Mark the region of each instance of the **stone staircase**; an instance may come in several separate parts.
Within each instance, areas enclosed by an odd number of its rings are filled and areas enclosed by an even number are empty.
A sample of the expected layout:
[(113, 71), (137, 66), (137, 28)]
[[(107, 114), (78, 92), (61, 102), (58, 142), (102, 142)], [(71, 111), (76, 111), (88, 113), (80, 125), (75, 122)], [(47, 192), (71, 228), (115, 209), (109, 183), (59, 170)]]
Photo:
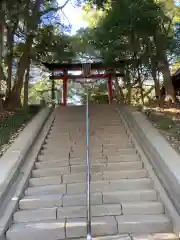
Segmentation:
[[(129, 140), (119, 118), (114, 106), (106, 105), (97, 105), (95, 106), (90, 106), (90, 153), (92, 177), (91, 189), (92, 193), (91, 197), (92, 205), (92, 232), (95, 239), (117, 240), (118, 239), (131, 239), (138, 234), (168, 233), (172, 231), (172, 223), (166, 215), (163, 204), (158, 200), (157, 193), (153, 186), (152, 180), (148, 177), (148, 173), (144, 166), (131, 142)], [(86, 200), (85, 133), (85, 106), (70, 107), (61, 107), (56, 110), (56, 118), (36, 162), (29, 181), (29, 185), (19, 203), (19, 209), (14, 213), (13, 220), (13, 224), (7, 232), (6, 237), (9, 240), (50, 240), (73, 239), (86, 239)]]

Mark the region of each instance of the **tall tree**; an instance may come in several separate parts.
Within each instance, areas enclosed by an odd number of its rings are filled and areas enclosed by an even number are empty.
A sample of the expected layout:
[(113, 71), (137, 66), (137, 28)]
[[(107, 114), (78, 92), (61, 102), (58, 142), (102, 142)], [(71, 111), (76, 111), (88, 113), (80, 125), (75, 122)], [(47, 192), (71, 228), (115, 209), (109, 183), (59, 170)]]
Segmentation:
[[(99, 20), (94, 28), (94, 32), (93, 41), (91, 41), (97, 50), (99, 50), (101, 55), (105, 62), (112, 65), (124, 59), (130, 59), (134, 61), (124, 67), (131, 71), (133, 70), (137, 79), (141, 78), (145, 80), (147, 72), (152, 72), (152, 76), (156, 84), (157, 93), (159, 96), (159, 87), (157, 79), (157, 73), (161, 72), (163, 76), (163, 80), (166, 92), (172, 101), (175, 101), (174, 90), (172, 84), (168, 57), (171, 55), (170, 43), (174, 43), (175, 33), (173, 19), (175, 15), (175, 6), (172, 0), (159, 2), (152, 0), (124, 0), (111, 2), (107, 0), (101, 1), (99, 0), (87, 1), (89, 5), (91, 5), (94, 11), (94, 4), (98, 5), (97, 12), (100, 7), (104, 12), (99, 19)], [(173, 45), (177, 48), (177, 43)], [(140, 68), (142, 71), (138, 72)]]
[[(72, 56), (71, 51), (67, 52), (69, 44), (69, 38), (63, 34), (62, 24), (57, 24), (59, 20), (56, 16), (57, 11), (61, 11), (70, 0), (66, 0), (64, 4), (59, 6), (55, 0), (47, 0), (43, 1), (39, 0), (27, 0), (13, 1), (8, 0), (1, 2), (0, 7), (0, 74), (0, 78), (6, 81), (7, 84), (6, 89), (6, 94), (5, 107), (10, 108), (16, 108), (21, 107), (21, 93), (27, 74), (29, 67), (30, 60), (37, 61), (42, 61), (46, 56), (46, 60), (51, 60), (60, 58), (61, 55), (66, 53), (66, 58)], [(48, 39), (49, 32), (51, 39)], [(57, 28), (60, 31), (57, 33)], [(46, 46), (44, 42), (48, 43)]]

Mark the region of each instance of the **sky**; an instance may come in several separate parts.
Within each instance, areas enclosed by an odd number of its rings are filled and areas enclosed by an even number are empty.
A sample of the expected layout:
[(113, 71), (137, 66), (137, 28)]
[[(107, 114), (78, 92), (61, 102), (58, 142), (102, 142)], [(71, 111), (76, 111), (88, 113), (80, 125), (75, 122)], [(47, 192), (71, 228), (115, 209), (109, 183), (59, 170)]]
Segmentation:
[[(72, 26), (71, 34), (74, 34), (78, 29), (82, 27), (86, 27), (87, 25), (85, 21), (83, 21), (82, 16), (83, 13), (81, 7), (78, 7), (74, 5), (75, 0), (71, 0), (66, 6), (63, 10), (65, 16), (62, 17), (64, 23), (71, 24)], [(58, 0), (59, 4), (62, 5), (66, 1), (64, 0)]]

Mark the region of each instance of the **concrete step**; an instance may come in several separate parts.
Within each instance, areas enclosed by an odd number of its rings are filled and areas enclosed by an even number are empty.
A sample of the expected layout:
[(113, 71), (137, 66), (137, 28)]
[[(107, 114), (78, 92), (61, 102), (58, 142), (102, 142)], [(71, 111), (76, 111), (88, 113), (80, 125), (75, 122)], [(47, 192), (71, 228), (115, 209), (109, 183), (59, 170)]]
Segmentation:
[[(129, 147), (133, 148), (134, 147), (131, 141), (128, 139), (126, 140), (125, 139), (121, 140), (121, 141), (114, 144), (110, 143), (103, 144), (103, 148), (129, 148)], [(102, 139), (101, 139), (102, 141), (104, 140)]]
[[(134, 170), (110, 171), (106, 171), (98, 173), (92, 173), (92, 181), (99, 180), (112, 180), (127, 179), (142, 178), (146, 178), (148, 175), (146, 170), (145, 169), (141, 169), (139, 170)], [(85, 182), (86, 178), (86, 173), (80, 173), (76, 174), (70, 173), (72, 174), (66, 174), (62, 176), (62, 182), (66, 183), (79, 182)]]
[[(78, 143), (76, 143), (78, 144), (72, 147), (72, 152), (80, 152), (78, 151), (86, 153), (86, 149), (85, 146), (86, 148), (85, 144), (82, 144), (82, 145)], [(97, 145), (99, 146), (95, 145), (91, 148), (91, 144), (89, 144), (90, 148), (90, 153), (101, 153), (102, 151), (102, 144)]]
[(137, 170), (133, 170), (111, 171), (107, 171), (103, 172), (103, 179), (106, 180), (110, 180), (127, 179), (144, 178), (148, 177), (148, 173), (147, 170), (143, 169), (139, 169)]
[(116, 162), (127, 162), (140, 161), (140, 157), (136, 154), (137, 155), (121, 155), (113, 156), (113, 154), (109, 155), (105, 155), (103, 156), (107, 157), (107, 162), (111, 163)]
[[(128, 190), (112, 192), (108, 191), (103, 191), (102, 194), (100, 193), (95, 192), (91, 194), (92, 198), (92, 204), (101, 204), (103, 198), (103, 203), (110, 204), (114, 204), (123, 202), (127, 202), (152, 201), (157, 201), (157, 195), (156, 191), (152, 189), (152, 190)], [(82, 206), (86, 205), (86, 196), (85, 192), (84, 194), (80, 193), (78, 194), (74, 193), (76, 194), (67, 194), (63, 196), (63, 206), (79, 206), (83, 205)]]
[[(76, 194), (72, 195), (62, 194), (50, 194), (42, 196), (44, 195), (37, 196), (39, 195), (31, 196), (26, 196), (22, 198), (19, 202), (19, 209), (25, 210), (28, 209), (50, 208), (56, 207), (67, 206), (86, 206), (86, 194)], [(102, 204), (102, 193), (98, 192), (100, 193), (93, 193), (91, 196), (91, 204)]]
[[(101, 162), (99, 163), (114, 162), (120, 162), (139, 161), (140, 159), (138, 155), (131, 154), (127, 155), (120, 155), (117, 153), (115, 153), (115, 156), (112, 152), (110, 153), (103, 153), (103, 155), (101, 156), (92, 156), (91, 159), (92, 162), (96, 163)], [(55, 163), (56, 162), (61, 162), (62, 164), (66, 164), (65, 167), (67, 164), (67, 163), (71, 162), (71, 164), (79, 164), (81, 161), (81, 163), (85, 161), (85, 157), (79, 156), (80, 157), (75, 157), (71, 156), (70, 162), (69, 160), (69, 156), (63, 157), (51, 156), (43, 155), (39, 155), (38, 158), (37, 166), (41, 164), (40, 163), (41, 161), (42, 165), (51, 162)]]
[(129, 157), (130, 155), (133, 156), (131, 155), (135, 156), (137, 153), (135, 152), (137, 151), (133, 149), (134, 150), (130, 152), (129, 150), (129, 152), (127, 151), (128, 152), (124, 151), (120, 152), (122, 151), (116, 151), (110, 150), (104, 151), (103, 149), (103, 156), (113, 156), (126, 157), (124, 156)]
[[(92, 217), (100, 217), (121, 215), (121, 205), (119, 204), (99, 204), (97, 205), (92, 205), (91, 209), (91, 213)], [(85, 206), (68, 206), (66, 207), (58, 208), (57, 213), (57, 217), (58, 219), (62, 219), (67, 218), (65, 219), (72, 218), (79, 218), (84, 217), (84, 219), (87, 215), (87, 207)]]
[[(13, 218), (14, 222), (18, 223), (25, 222), (41, 221), (61, 219), (76, 218), (85, 218), (87, 213), (87, 209), (86, 206), (62, 206), (64, 207), (44, 208), (33, 210), (24, 210), (18, 211), (15, 213)], [(112, 216), (117, 216), (122, 214), (124, 215), (145, 214), (145, 215), (150, 214), (148, 215), (159, 214), (163, 214), (164, 210), (163, 205), (159, 202), (129, 202), (131, 203), (113, 204), (104, 204), (92, 205), (91, 210), (91, 214), (93, 217)]]
[(122, 214), (125, 215), (140, 215), (144, 214), (147, 215), (160, 214), (164, 214), (164, 207), (162, 203), (156, 201), (148, 202), (144, 201), (146, 202), (139, 201), (141, 202), (121, 202), (122, 210)]
[[(84, 173), (79, 173), (75, 174), (71, 173), (72, 174), (64, 174), (62, 177), (62, 182), (65, 183), (74, 183), (85, 182), (86, 180), (86, 175), (88, 174)], [(92, 181), (97, 181), (95, 180), (99, 181), (103, 180), (103, 173), (99, 172), (100, 173), (92, 173), (91, 175)]]
[(59, 160), (51, 161), (53, 160), (48, 161), (38, 162), (35, 163), (35, 168), (57, 168), (67, 166), (69, 166), (70, 161), (68, 160), (70, 159), (61, 159), (63, 160)]
[(59, 160), (63, 161), (67, 160), (68, 162), (69, 157), (69, 156), (70, 155), (61, 157), (59, 156), (55, 156), (51, 155), (53, 156), (45, 155), (39, 155), (37, 159), (39, 159), (37, 160), (41, 162), (54, 161), (59, 161)]
[[(140, 190), (145, 190), (152, 189), (152, 181), (148, 178), (143, 178), (139, 179), (131, 179), (111, 180), (106, 180), (92, 181), (91, 184), (91, 191), (94, 192), (98, 192), (107, 191), (112, 192), (110, 191), (131, 190), (135, 190), (133, 189)], [(66, 193), (70, 194), (75, 193), (84, 193), (86, 190), (86, 186), (85, 182), (80, 182), (78, 183), (72, 183), (55, 185), (51, 185), (32, 187), (28, 187), (25, 191), (25, 195), (42, 195), (51, 194), (62, 193), (62, 194)]]
[[(132, 190), (137, 189), (135, 190), (151, 189), (152, 187), (152, 182), (150, 179), (146, 178), (141, 178), (143, 179), (130, 179), (112, 180), (110, 181), (106, 180), (91, 182), (91, 190), (92, 192), (107, 191), (129, 190)], [(70, 183), (68, 184), (67, 185), (67, 193), (82, 193), (86, 191), (86, 184), (84, 183)]]
[(70, 167), (68, 166), (63, 166), (65, 167), (53, 168), (45, 168), (32, 170), (32, 177), (41, 177), (54, 176), (58, 176), (58, 175), (70, 173)]
[(62, 150), (58, 148), (54, 149), (49, 148), (47, 149), (42, 149), (41, 151), (41, 155), (48, 155), (48, 156), (50, 155), (59, 156), (61, 157), (68, 156), (71, 151), (71, 147), (67, 147), (66, 145), (66, 148)]
[(65, 222), (63, 221), (50, 221), (52, 222), (46, 221), (48, 222), (41, 222), (27, 223), (15, 224), (7, 231), (6, 235), (6, 239), (9, 240), (25, 240), (23, 239), (30, 240), (41, 240), (39, 239), (48, 240), (52, 240), (65, 239)]
[(37, 209), (46, 208), (61, 207), (63, 203), (63, 195), (61, 194), (49, 194), (51, 195), (37, 196), (26, 196), (22, 198), (19, 202), (19, 209), (23, 210), (30, 209)]
[(136, 161), (132, 162), (125, 162), (111, 163), (107, 163), (107, 170), (109, 171), (120, 170), (118, 171), (129, 170), (133, 170), (131, 169), (136, 170), (141, 169), (143, 167), (143, 163), (140, 161)]
[(116, 216), (116, 218), (118, 225), (118, 231), (121, 233), (155, 233), (166, 232), (164, 233), (172, 232), (172, 224), (168, 217), (164, 214), (161, 214), (157, 215), (128, 215)]
[[(91, 140), (91, 136), (90, 139), (89, 145), (92, 147), (96, 146), (100, 146), (104, 148), (105, 149), (111, 148), (109, 149), (118, 148), (122, 149), (126, 148), (124, 149), (129, 148), (133, 148), (133, 146), (131, 142), (128, 141), (130, 140), (125, 140), (124, 138), (124, 141), (120, 140), (118, 142), (114, 143), (110, 143), (110, 139), (105, 139), (101, 138), (101, 137), (97, 139), (93, 138)], [(94, 145), (97, 144), (99, 145)]]
[[(140, 234), (142, 235), (134, 234), (123, 234), (113, 235), (98, 237), (93, 237), (93, 240), (177, 240), (179, 239), (177, 235), (173, 233), (155, 233), (153, 234)], [(83, 240), (87, 240), (86, 236), (85, 238), (72, 238), (68, 240), (76, 240), (74, 239)]]
[[(65, 174), (57, 176), (40, 177), (32, 178), (29, 179), (29, 186), (38, 186), (53, 185), (57, 185), (63, 183), (74, 183), (85, 182), (86, 180), (86, 173), (79, 173), (75, 174), (71, 173), (72, 174)], [(108, 171), (96, 173), (92, 173), (91, 178), (92, 176), (92, 181), (101, 180), (110, 180), (129, 179), (146, 178), (148, 175), (147, 171), (144, 169), (139, 169), (141, 170), (136, 170)]]
[(69, 158), (70, 150), (69, 148), (68, 151), (64, 152), (55, 152), (53, 151), (48, 153), (44, 153), (42, 152), (43, 153), (39, 155), (38, 158), (39, 160), (39, 156), (41, 159), (42, 156), (48, 158), (48, 159), (52, 159), (57, 160), (63, 158)]
[[(112, 235), (97, 237), (93, 237), (93, 240), (132, 240), (130, 235), (129, 234), (125, 234), (121, 235), (123, 234), (119, 235), (120, 234), (116, 235)], [(75, 240), (75, 239), (82, 240), (87, 240), (87, 237), (83, 238), (74, 238), (72, 239), (72, 238), (68, 240)], [(174, 239), (178, 240), (175, 238), (173, 239), (169, 239), (170, 240), (176, 240)], [(158, 240), (164, 240), (162, 239), (164, 238), (160, 239)], [(167, 239), (165, 239), (165, 240), (169, 240)], [(151, 239), (154, 240), (156, 239)], [(174, 236), (173, 234), (172, 236)], [(135, 240), (137, 240), (136, 238)], [(139, 238), (138, 240), (140, 240)]]
[(52, 220), (56, 220), (57, 212), (57, 208), (40, 208), (42, 209), (30, 210), (24, 210), (18, 211), (14, 213), (13, 218), (14, 223), (25, 223), (31, 222)]
[[(35, 168), (57, 168), (72, 165), (83, 165), (85, 163), (85, 159), (83, 158), (69, 158), (71, 159), (67, 159), (51, 160), (43, 161), (39, 161), (35, 163)], [(106, 156), (100, 156), (102, 157), (91, 158), (91, 162), (93, 162), (95, 164), (107, 163), (107, 161), (108, 161)], [(116, 161), (117, 163), (117, 160)]]
[[(105, 156), (91, 156), (90, 154), (90, 160), (92, 164), (96, 164), (107, 163), (108, 161), (107, 162), (107, 157)], [(69, 161), (70, 163), (70, 165), (82, 165), (86, 162), (85, 158), (79, 157), (80, 158), (71, 157)]]
[[(55, 134), (49, 134), (47, 137), (45, 143), (44, 141), (44, 145), (50, 145), (54, 148), (58, 146), (60, 147), (60, 149), (64, 150), (63, 147), (65, 144), (66, 143), (67, 143), (67, 147), (70, 147), (71, 145), (71, 141), (70, 134), (69, 132), (66, 136), (63, 132), (59, 133), (61, 134), (61, 139), (60, 137), (56, 132), (56, 136)], [(48, 150), (48, 148), (43, 148), (44, 150)], [(59, 130), (55, 130), (58, 132), (59, 132)]]
[(125, 131), (121, 131), (115, 130), (113, 133), (112, 129), (109, 128), (108, 130), (108, 127), (104, 127), (106, 128), (102, 131), (101, 137), (107, 139), (111, 139), (111, 138), (115, 139), (119, 139), (117, 138), (121, 139), (123, 138), (128, 140), (128, 137)]
[(52, 151), (57, 149), (58, 147), (60, 152), (60, 150), (64, 150), (64, 149), (66, 146), (69, 150), (72, 146), (76, 145), (71, 141), (67, 141), (65, 139), (63, 144), (57, 144), (56, 142), (48, 143), (43, 144), (43, 148), (42, 149), (44, 150), (51, 149)]
[[(32, 210), (23, 210), (15, 212), (14, 217), (13, 215), (13, 220), (15, 223), (32, 222), (40, 221), (53, 220), (59, 219), (78, 218), (86, 218), (87, 213), (87, 209), (86, 206), (63, 206), (65, 207), (44, 208)], [(121, 205), (119, 204), (101, 204), (97, 205), (92, 205), (91, 211), (91, 215), (95, 217), (108, 216), (117, 216), (122, 214)]]
[(29, 185), (30, 187), (37, 186), (55, 185), (61, 184), (62, 182), (62, 177), (61, 175), (59, 176), (54, 176), (35, 178), (30, 178), (29, 181)]
[(131, 149), (135, 149), (134, 148), (132, 144), (105, 144), (102, 146), (104, 152), (105, 151), (109, 151), (107, 150), (114, 151), (112, 150), (117, 151), (122, 151), (126, 149), (133, 150)]
[[(153, 234), (130, 234), (131, 240), (178, 240), (179, 238), (176, 234), (172, 233), (155, 233)], [(117, 239), (119, 239), (118, 237)], [(122, 238), (122, 235), (121, 236)]]
[[(140, 169), (144, 166), (143, 165), (141, 161), (136, 161), (132, 162), (121, 162), (109, 163), (105, 164), (105, 163), (96, 164), (92, 164), (91, 169), (92, 172), (98, 172), (111, 171), (120, 170), (118, 171), (129, 170), (133, 169), (136, 170)], [(86, 170), (86, 166), (84, 165), (72, 165), (71, 168), (71, 173), (78, 173), (85, 172)]]
[[(81, 151), (77, 152), (71, 152), (70, 154), (70, 158), (80, 158), (85, 159), (86, 157), (86, 153), (84, 152), (79, 152)], [(90, 151), (89, 156), (92, 158), (99, 158), (103, 156), (103, 153), (102, 152), (96, 153), (91, 153)]]
[[(99, 164), (92, 164), (91, 167), (91, 173), (94, 173), (92, 172), (96, 173), (105, 171), (107, 169), (107, 165), (105, 163), (101, 163)], [(86, 172), (86, 165), (72, 165), (71, 168), (71, 173), (81, 173)]]
[(157, 194), (155, 190), (154, 189), (150, 189), (148, 190), (125, 190), (113, 192), (107, 191), (102, 192), (103, 196), (103, 203), (114, 203), (129, 202), (150, 201), (156, 201), (157, 199)]
[[(37, 240), (41, 239), (46, 240), (53, 240), (62, 239), (77, 238), (86, 237), (86, 219), (82, 218), (77, 218), (75, 219), (68, 219), (66, 222), (62, 220), (51, 221), (41, 222), (21, 223), (15, 224), (8, 230), (6, 236), (8, 240)], [(96, 217), (92, 218), (92, 232), (93, 236), (104, 236), (112, 234), (125, 233), (147, 233), (172, 232), (172, 225), (168, 218), (164, 215), (134, 215), (132, 216), (120, 216), (112, 217), (114, 216), (100, 217)]]
[(60, 193), (61, 194), (65, 194), (67, 192), (66, 187), (67, 187), (66, 184), (62, 184), (58, 185), (50, 185), (44, 186), (32, 187), (28, 187), (25, 191), (25, 195), (28, 196), (38, 196), (52, 194), (56, 194)]
[[(70, 153), (70, 158), (79, 158), (84, 159), (85, 162), (86, 160), (86, 153)], [(92, 158), (100, 158), (104, 155), (101, 153), (97, 153), (99, 154), (89, 154), (89, 157)]]

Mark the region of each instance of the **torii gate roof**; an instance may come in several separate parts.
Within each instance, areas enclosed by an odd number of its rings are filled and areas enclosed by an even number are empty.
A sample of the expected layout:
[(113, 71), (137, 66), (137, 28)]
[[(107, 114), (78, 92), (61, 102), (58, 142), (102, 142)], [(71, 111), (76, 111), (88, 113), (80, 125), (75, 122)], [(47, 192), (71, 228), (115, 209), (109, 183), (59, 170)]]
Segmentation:
[[(42, 62), (43, 65), (51, 71), (62, 70), (82, 70), (83, 63), (54, 63)], [(97, 63), (91, 63), (91, 69), (94, 70), (107, 70), (112, 68), (112, 67), (109, 67), (104, 64), (105, 63), (99, 62), (95, 62)], [(113, 67), (114, 68), (119, 68), (120, 66), (121, 65), (128, 62), (130, 63), (130, 60), (122, 60), (124, 61), (119, 61), (118, 63), (113, 65)]]

